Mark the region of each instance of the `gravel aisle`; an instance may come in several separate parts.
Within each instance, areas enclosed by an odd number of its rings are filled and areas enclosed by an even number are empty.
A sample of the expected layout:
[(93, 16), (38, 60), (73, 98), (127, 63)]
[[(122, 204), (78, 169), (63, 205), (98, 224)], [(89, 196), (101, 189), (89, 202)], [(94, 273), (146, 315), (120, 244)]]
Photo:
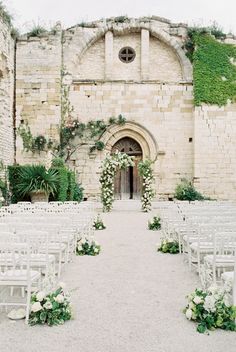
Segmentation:
[(187, 321), (181, 311), (185, 304), (185, 296), (198, 285), (197, 276), (189, 272), (187, 266), (179, 255), (166, 255), (155, 252), (156, 244), (159, 240), (160, 232), (147, 231), (147, 221), (152, 216), (140, 212), (136, 202), (117, 202), (113, 212), (102, 216), (107, 227), (106, 231), (96, 231), (96, 237), (102, 246), (102, 253), (96, 257), (77, 257), (66, 269), (63, 275), (63, 280), (72, 291), (72, 299), (75, 310), (75, 319), (59, 327), (26, 327), (23, 322), (10, 322), (2, 312), (0, 318), (0, 352), (60, 352), (64, 351), (73, 352), (183, 352), (220, 352), (224, 351), (231, 352), (235, 351), (236, 345), (236, 333), (230, 333), (219, 331), (213, 332), (208, 336), (199, 335), (195, 330), (195, 325)]

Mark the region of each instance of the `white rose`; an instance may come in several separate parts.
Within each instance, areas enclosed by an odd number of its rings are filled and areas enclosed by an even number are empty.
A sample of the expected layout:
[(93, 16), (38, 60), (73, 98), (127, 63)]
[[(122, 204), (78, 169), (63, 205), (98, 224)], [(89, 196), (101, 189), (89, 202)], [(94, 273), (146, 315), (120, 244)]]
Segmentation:
[(203, 302), (202, 298), (197, 295), (197, 296), (194, 297), (193, 302), (198, 305), (199, 304)]
[(186, 313), (185, 314), (187, 319), (191, 320), (192, 316), (192, 310), (191, 309), (187, 309)]
[(77, 248), (79, 252), (80, 251), (83, 249), (82, 246), (79, 245)]
[(43, 300), (46, 296), (45, 292), (43, 291), (41, 291), (37, 293), (36, 296), (37, 301), (42, 302), (40, 301), (44, 301)]
[(59, 303), (63, 303), (64, 301), (64, 296), (60, 294), (58, 294), (56, 298), (55, 296), (55, 301)]
[(44, 308), (50, 310), (48, 309), (52, 309), (52, 303), (48, 301), (44, 304), (43, 308), (44, 306)]
[(96, 253), (98, 253), (98, 248), (95, 248), (94, 251)]
[(36, 313), (37, 312), (43, 309), (42, 304), (41, 306), (40, 302), (35, 302), (33, 305), (32, 303), (31, 310)]

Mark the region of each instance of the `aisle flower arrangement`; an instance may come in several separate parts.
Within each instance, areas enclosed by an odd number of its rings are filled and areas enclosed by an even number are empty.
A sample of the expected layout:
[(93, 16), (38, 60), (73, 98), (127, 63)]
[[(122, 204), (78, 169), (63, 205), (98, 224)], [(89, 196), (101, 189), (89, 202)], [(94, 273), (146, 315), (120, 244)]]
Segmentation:
[(117, 153), (111, 155), (107, 155), (102, 165), (102, 173), (100, 178), (101, 188), (101, 199), (103, 206), (103, 211), (107, 212), (111, 211), (113, 202), (114, 202), (114, 179), (117, 169), (124, 169), (130, 166), (134, 166), (134, 164), (133, 157), (121, 152), (115, 152)]
[(211, 287), (206, 291), (198, 289), (187, 297), (188, 299), (188, 304), (184, 311), (187, 319), (192, 320), (198, 323), (197, 328), (198, 333), (204, 333), (208, 330), (213, 330), (217, 328), (221, 329), (226, 330), (236, 331), (236, 306), (232, 306), (232, 297), (229, 292), (231, 288), (224, 286), (223, 288), (215, 287)]
[(153, 219), (148, 221), (148, 229), (151, 230), (160, 230), (161, 228), (161, 221), (160, 217), (156, 216), (154, 216)]
[(166, 239), (162, 239), (161, 244), (158, 248), (157, 251), (159, 251), (163, 253), (177, 254), (181, 251), (179, 249), (179, 245), (178, 241), (175, 240), (170, 238), (164, 238)]
[(91, 239), (85, 238), (83, 238), (78, 241), (76, 250), (76, 254), (82, 256), (86, 255), (95, 256), (99, 254), (101, 250), (101, 246), (92, 238)]
[(72, 318), (72, 311), (69, 294), (64, 292), (64, 288), (60, 287), (65, 285), (61, 284), (58, 289), (48, 294), (42, 291), (37, 292), (31, 295), (31, 312), (29, 318), (29, 323), (31, 326), (39, 324), (42, 325), (47, 324), (48, 326), (59, 325), (63, 324)]
[(142, 205), (142, 209), (145, 213), (151, 210), (152, 203), (151, 203), (153, 198), (154, 198), (155, 193), (153, 187), (153, 183), (154, 179), (152, 167), (151, 168), (152, 162), (149, 160), (144, 160), (146, 161), (141, 161), (138, 165), (139, 173), (143, 180), (143, 190), (141, 199)]
[(102, 230), (106, 228), (106, 227), (103, 222), (103, 221), (100, 216), (100, 214), (98, 214), (96, 219), (94, 220), (93, 227), (95, 230)]

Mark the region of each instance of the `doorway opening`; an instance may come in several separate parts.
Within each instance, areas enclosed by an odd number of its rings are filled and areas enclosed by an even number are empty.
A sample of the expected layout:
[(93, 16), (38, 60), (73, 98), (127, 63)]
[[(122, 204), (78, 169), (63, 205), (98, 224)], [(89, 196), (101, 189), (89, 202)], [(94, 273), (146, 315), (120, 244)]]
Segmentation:
[(126, 169), (122, 169), (118, 170), (115, 178), (114, 183), (115, 199), (140, 199), (141, 189), (141, 182), (140, 177), (138, 171), (138, 164), (142, 159), (142, 151), (141, 147), (138, 142), (133, 139), (129, 137), (124, 137), (115, 143), (112, 149), (112, 153), (115, 153), (117, 151), (125, 153), (130, 156), (134, 156), (134, 166), (131, 166)]

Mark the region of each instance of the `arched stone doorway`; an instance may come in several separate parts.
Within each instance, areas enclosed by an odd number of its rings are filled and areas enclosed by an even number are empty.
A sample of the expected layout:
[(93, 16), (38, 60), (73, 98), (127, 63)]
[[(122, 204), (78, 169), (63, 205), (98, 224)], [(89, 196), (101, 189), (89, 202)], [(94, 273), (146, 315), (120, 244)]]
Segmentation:
[(141, 184), (139, 175), (138, 170), (138, 164), (142, 159), (143, 154), (141, 147), (138, 142), (133, 139), (129, 137), (124, 137), (116, 142), (112, 148), (112, 153), (115, 153), (117, 151), (122, 152), (134, 157), (135, 166), (124, 169), (118, 170), (116, 175), (114, 184), (115, 192), (115, 199), (139, 199), (140, 197)]

